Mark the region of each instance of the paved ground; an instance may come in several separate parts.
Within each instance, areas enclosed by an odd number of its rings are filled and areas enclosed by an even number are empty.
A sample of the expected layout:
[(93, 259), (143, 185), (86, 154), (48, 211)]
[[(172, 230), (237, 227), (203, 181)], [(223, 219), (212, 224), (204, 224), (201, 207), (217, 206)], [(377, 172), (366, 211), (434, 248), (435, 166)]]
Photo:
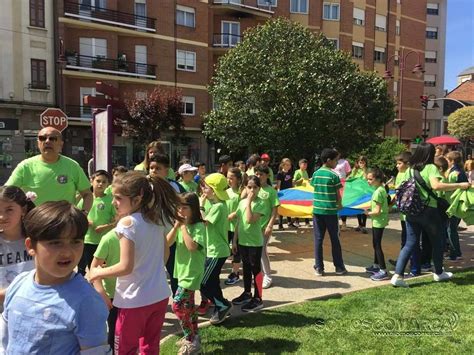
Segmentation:
[[(269, 246), (269, 251), (273, 275), (273, 287), (264, 290), (263, 296), (265, 309), (333, 294), (341, 294), (386, 284), (390, 281), (377, 282), (371, 281), (365, 271), (365, 267), (371, 264), (373, 260), (373, 251), (370, 230), (368, 235), (356, 232), (351, 228), (347, 231), (341, 233), (341, 240), (344, 261), (349, 272), (346, 276), (339, 276), (334, 273), (334, 267), (332, 263), (329, 237), (326, 236), (324, 244), (324, 255), (326, 276), (322, 277), (315, 276), (313, 269), (314, 258), (313, 235), (312, 227), (303, 227), (297, 230), (275, 231)], [(396, 214), (392, 214), (389, 226), (386, 228), (383, 239), (383, 248), (386, 260), (390, 258), (396, 259), (400, 249), (400, 223)], [(461, 244), (464, 260), (456, 263), (445, 263), (445, 269), (450, 270), (474, 266), (474, 226), (470, 226), (466, 231), (460, 232)], [(223, 282), (230, 271), (229, 261), (224, 267), (221, 276), (224, 296), (230, 300), (242, 292), (243, 282), (231, 286), (225, 286)], [(169, 307), (162, 333), (162, 339), (176, 332), (180, 332), (180, 328), (176, 318)], [(356, 218), (348, 218), (348, 227), (355, 227), (357, 223)], [(238, 306), (234, 306), (233, 316), (242, 315)], [(209, 317), (200, 317), (200, 322), (206, 322)], [(197, 293), (195, 302), (199, 303), (201, 297)], [(394, 268), (388, 265), (390, 270)]]

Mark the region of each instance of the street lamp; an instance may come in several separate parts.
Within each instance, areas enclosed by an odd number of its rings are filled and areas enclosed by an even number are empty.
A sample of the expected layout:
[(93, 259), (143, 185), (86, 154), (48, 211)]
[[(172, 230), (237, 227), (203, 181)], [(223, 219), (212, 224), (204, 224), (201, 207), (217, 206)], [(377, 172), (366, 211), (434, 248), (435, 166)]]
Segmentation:
[(424, 72), (424, 70), (421, 64), (421, 53), (412, 50), (406, 51), (404, 47), (400, 47), (400, 55), (395, 54), (391, 56), (387, 59), (386, 66), (386, 70), (383, 76), (385, 80), (393, 79), (393, 75), (389, 68), (389, 64), (392, 59), (394, 62), (393, 69), (395, 65), (395, 59), (397, 56), (399, 60), (399, 68), (400, 78), (399, 93), (398, 112), (397, 117), (394, 122), (398, 127), (399, 142), (401, 140), (402, 134), (401, 129), (405, 122), (406, 121), (403, 117), (403, 94), (404, 72), (406, 68), (407, 59), (412, 53), (417, 54), (418, 59), (417, 64), (413, 67), (412, 72), (416, 77), (421, 78)]
[[(434, 105), (433, 103), (432, 108), (433, 109), (439, 108), (439, 105), (433, 100), (436, 99), (436, 95), (432, 94), (428, 95), (424, 95), (420, 96), (422, 108), (423, 108), (424, 118), (424, 124), (422, 137), (425, 142), (428, 136), (427, 116), (428, 106), (428, 102), (430, 101), (434, 101)], [(431, 98), (433, 97), (434, 99)]]

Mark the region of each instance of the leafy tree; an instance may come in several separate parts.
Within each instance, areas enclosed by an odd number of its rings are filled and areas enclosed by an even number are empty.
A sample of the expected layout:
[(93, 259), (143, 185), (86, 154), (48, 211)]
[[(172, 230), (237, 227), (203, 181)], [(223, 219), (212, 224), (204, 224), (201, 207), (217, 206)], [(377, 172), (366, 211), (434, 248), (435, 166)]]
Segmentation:
[(181, 132), (185, 123), (182, 114), (182, 95), (178, 92), (156, 88), (144, 98), (132, 98), (125, 100), (126, 109), (121, 116), (119, 120), (123, 130), (123, 136), (132, 137), (145, 144), (160, 138), (163, 132), (171, 130), (178, 136)]
[(204, 133), (209, 137), (219, 142), (232, 152), (247, 147), (251, 152), (267, 150), (277, 151), (295, 158), (312, 155), (325, 147), (335, 147), (347, 152), (358, 150), (377, 138), (384, 124), (393, 119), (393, 104), (387, 92), (386, 82), (374, 72), (360, 72), (348, 54), (334, 49), (329, 41), (321, 34), (316, 35), (302, 26), (284, 19), (276, 19), (246, 32), (244, 39), (237, 47), (229, 51), (219, 62), (209, 90), (218, 108), (205, 116)]
[(470, 139), (468, 138), (474, 137), (474, 106), (467, 106), (469, 107), (464, 107), (457, 110), (448, 116), (448, 129), (449, 133), (463, 140)]

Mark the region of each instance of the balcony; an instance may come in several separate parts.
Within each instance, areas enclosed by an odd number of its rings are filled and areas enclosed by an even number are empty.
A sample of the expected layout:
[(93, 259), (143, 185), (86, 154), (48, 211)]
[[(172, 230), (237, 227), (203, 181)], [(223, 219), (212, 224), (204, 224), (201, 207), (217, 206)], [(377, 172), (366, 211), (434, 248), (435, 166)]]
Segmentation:
[(156, 79), (156, 65), (152, 65), (140, 63), (131, 62), (121, 59), (111, 59), (100, 56), (70, 55), (66, 57), (66, 69), (94, 72), (129, 77), (133, 77), (147, 79)]
[(213, 34), (213, 39), (212, 46), (216, 48), (232, 48), (236, 46), (237, 44), (241, 42), (241, 40), (242, 36), (228, 33), (217, 33)]
[(65, 112), (69, 118), (81, 118), (87, 120), (92, 120), (92, 109), (90, 106), (72, 105), (66, 105), (65, 110)]
[(89, 5), (81, 4), (74, 2), (65, 1), (64, 6), (64, 14), (66, 17), (70, 17), (85, 21), (90, 21), (113, 26), (123, 27), (140, 31), (152, 32), (156, 32), (156, 19), (148, 17), (127, 13)]
[(245, 4), (249, 2), (245, 0), (212, 0), (211, 8), (213, 9), (216, 14), (231, 16), (245, 17), (258, 16), (268, 18), (272, 17), (275, 11), (269, 10), (268, 6), (263, 7), (259, 6)]

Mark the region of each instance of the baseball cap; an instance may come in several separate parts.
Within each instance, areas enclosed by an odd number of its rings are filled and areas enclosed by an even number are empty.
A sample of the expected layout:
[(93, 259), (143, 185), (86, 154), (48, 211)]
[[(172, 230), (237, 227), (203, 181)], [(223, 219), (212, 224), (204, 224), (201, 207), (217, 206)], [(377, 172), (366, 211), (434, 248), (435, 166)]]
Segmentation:
[(270, 160), (270, 156), (266, 153), (263, 153), (261, 156), (261, 160)]
[(180, 166), (178, 170), (178, 174), (181, 174), (187, 171), (196, 171), (199, 169), (195, 167), (194, 167), (189, 164), (184, 164)]
[(227, 191), (228, 185), (227, 178), (223, 175), (219, 173), (213, 173), (209, 175), (208, 175), (204, 180), (207, 185), (212, 188), (212, 189), (218, 198), (220, 200), (224, 201), (229, 199), (229, 197)]

